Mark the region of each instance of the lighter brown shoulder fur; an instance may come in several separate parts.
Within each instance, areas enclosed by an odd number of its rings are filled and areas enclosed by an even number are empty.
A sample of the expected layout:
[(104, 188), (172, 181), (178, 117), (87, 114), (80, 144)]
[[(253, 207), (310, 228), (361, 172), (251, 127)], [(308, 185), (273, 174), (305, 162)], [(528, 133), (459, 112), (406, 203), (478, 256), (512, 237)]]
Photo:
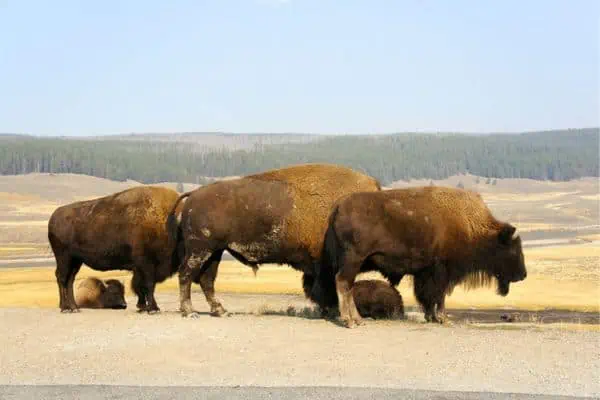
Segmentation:
[(285, 181), (289, 186), (294, 200), (294, 207), (292, 212), (285, 221), (286, 236), (295, 238), (301, 243), (308, 244), (310, 248), (308, 250), (312, 257), (319, 258), (322, 248), (322, 237), (324, 236), (331, 207), (336, 200), (348, 194), (361, 191), (368, 192), (381, 190), (377, 180), (367, 175), (355, 171), (349, 168), (332, 164), (302, 164), (249, 176), (253, 179)]

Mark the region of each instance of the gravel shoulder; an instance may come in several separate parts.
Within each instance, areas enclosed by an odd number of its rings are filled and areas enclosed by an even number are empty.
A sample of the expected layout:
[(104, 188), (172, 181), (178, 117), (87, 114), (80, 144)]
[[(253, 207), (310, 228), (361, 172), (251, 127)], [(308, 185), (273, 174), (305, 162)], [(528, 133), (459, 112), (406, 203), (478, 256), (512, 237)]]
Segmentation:
[[(136, 313), (131, 307), (127, 311), (85, 310), (78, 314), (60, 314), (57, 309), (0, 309), (0, 366), (0, 385), (76, 385), (209, 386), (310, 387), (319, 386), (365, 388), (545, 394), (549, 395), (600, 396), (600, 337), (598, 332), (549, 329), (480, 329), (460, 324), (437, 326), (397, 321), (368, 321), (365, 326), (350, 331), (324, 320), (274, 315), (252, 315), (251, 311), (272, 303), (272, 297), (233, 295), (222, 294), (223, 304), (234, 313), (232, 317), (216, 318), (204, 314), (199, 319), (183, 319), (177, 311), (176, 297), (161, 295), (160, 302), (163, 312), (153, 316)], [(204, 300), (195, 296), (195, 306), (202, 311), (207, 311)], [(289, 298), (282, 298), (280, 304), (289, 304)]]

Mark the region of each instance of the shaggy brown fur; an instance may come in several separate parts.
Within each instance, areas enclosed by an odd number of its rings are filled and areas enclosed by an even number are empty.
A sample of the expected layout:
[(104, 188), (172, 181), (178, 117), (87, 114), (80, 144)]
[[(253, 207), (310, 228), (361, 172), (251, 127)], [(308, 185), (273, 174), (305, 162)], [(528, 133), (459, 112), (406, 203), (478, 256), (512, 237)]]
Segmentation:
[(125, 289), (123, 283), (114, 279), (107, 280), (106, 282), (94, 277), (89, 277), (81, 282), (78, 286), (75, 300), (78, 307), (83, 308), (93, 308), (124, 309), (128, 306), (125, 300)]
[(445, 297), (455, 285), (465, 282), (469, 286), (492, 283), (492, 278), (498, 282), (498, 294), (508, 295), (510, 283), (525, 280), (526, 270), (520, 237), (514, 235), (516, 228), (494, 218), (479, 194), (465, 190), (441, 187), (424, 187), (383, 191), (375, 193), (357, 193), (346, 197), (334, 206), (325, 240), (325, 249), (315, 285), (321, 293), (328, 295), (320, 297), (327, 307), (339, 304), (342, 321), (349, 327), (362, 323), (350, 293), (357, 273), (378, 270), (395, 286), (405, 274), (413, 275), (415, 296), (423, 307), (427, 321), (443, 322)]
[(184, 242), (185, 258), (179, 274), (181, 311), (184, 316), (197, 316), (191, 304), (190, 285), (193, 274), (200, 274), (200, 283), (213, 315), (223, 315), (226, 311), (214, 295), (214, 283), (222, 253), (227, 251), (244, 264), (254, 267), (266, 263), (288, 264), (303, 272), (303, 285), (306, 296), (310, 298), (314, 279), (314, 264), (320, 260), (324, 235), (327, 225), (327, 219), (333, 203), (342, 196), (359, 191), (380, 191), (380, 184), (373, 178), (344, 167), (325, 164), (298, 165), (248, 176), (238, 179), (214, 183), (181, 195), (180, 200), (189, 196), (183, 207), (179, 225), (174, 214), (169, 215), (168, 224), (171, 237), (181, 236)]
[(397, 289), (386, 282), (379, 280), (361, 280), (355, 282), (352, 288), (353, 298), (360, 316), (364, 318), (369, 317), (376, 319), (404, 319), (405, 317), (403, 302), (402, 298)]
[(133, 270), (132, 288), (138, 297), (138, 308), (150, 312), (160, 311), (154, 297), (155, 283), (163, 281), (175, 273), (180, 263), (175, 241), (170, 242), (165, 227), (167, 215), (177, 200), (178, 193), (168, 188), (145, 186), (140, 186), (93, 200), (77, 202), (57, 208), (51, 216), (48, 226), (48, 237), (57, 263), (56, 275), (59, 291), (61, 312), (77, 312), (78, 308), (73, 295), (73, 281), (83, 262), (92, 269), (101, 271), (116, 270)]

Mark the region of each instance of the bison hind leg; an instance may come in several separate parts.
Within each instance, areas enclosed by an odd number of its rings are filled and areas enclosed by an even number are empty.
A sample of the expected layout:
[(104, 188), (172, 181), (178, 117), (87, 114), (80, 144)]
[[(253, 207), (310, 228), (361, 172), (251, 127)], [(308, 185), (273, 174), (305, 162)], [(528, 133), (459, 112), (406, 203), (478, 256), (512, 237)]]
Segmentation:
[(154, 278), (155, 274), (155, 268), (151, 263), (139, 261), (137, 265), (143, 265), (143, 267), (134, 269), (134, 275), (132, 279), (132, 287), (138, 297), (138, 302), (137, 304), (138, 312), (146, 312), (150, 314), (154, 314), (160, 312), (160, 308), (158, 306), (154, 296), (154, 292), (156, 283)]
[(342, 263), (338, 261), (338, 265), (342, 265), (342, 267), (336, 275), (335, 280), (340, 313), (340, 318), (343, 325), (348, 328), (352, 328), (365, 324), (359, 313), (355, 303), (352, 290), (356, 277), (360, 271), (364, 260), (354, 253), (356, 252), (349, 250), (341, 259)]
[(218, 269), (224, 250), (214, 252), (208, 260), (202, 265), (200, 274), (197, 278), (205, 296), (206, 300), (210, 307), (210, 315), (217, 317), (225, 316), (229, 314), (218, 299), (215, 294), (214, 284), (218, 273)]
[(59, 306), (62, 313), (74, 313), (79, 312), (79, 308), (76, 303), (74, 295), (74, 291), (73, 287), (75, 278), (82, 264), (82, 260), (73, 257), (65, 251), (66, 252), (55, 254), (55, 257), (57, 261), (57, 265), (55, 273), (59, 290)]
[(211, 257), (212, 251), (205, 249), (199, 249), (195, 250), (190, 247), (192, 246), (186, 246), (186, 254), (179, 271), (179, 285), (180, 311), (182, 316), (188, 318), (197, 318), (201, 315), (194, 310), (191, 299), (191, 286), (193, 279), (197, 279), (200, 283), (206, 271), (204, 266)]

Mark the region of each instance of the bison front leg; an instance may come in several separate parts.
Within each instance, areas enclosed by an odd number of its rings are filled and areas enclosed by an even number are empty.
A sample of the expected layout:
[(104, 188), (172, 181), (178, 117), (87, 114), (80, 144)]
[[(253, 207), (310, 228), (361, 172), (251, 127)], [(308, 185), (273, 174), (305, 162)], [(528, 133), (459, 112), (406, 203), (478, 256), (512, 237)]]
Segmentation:
[(215, 295), (214, 282), (215, 282), (218, 271), (219, 264), (222, 256), (223, 251), (221, 251), (213, 254), (207, 262), (202, 267), (202, 271), (200, 271), (199, 283), (202, 289), (206, 299), (211, 309), (210, 314), (213, 316), (220, 317), (228, 314), (226, 309), (222, 305)]
[(443, 294), (439, 300), (438, 299), (436, 313), (438, 322), (443, 323), (447, 322), (447, 317), (445, 307), (445, 294)]
[(145, 282), (147, 301), (147, 307), (146, 311), (150, 314), (155, 314), (160, 312), (160, 308), (159, 308), (154, 295), (155, 293), (155, 289), (156, 283), (153, 274), (149, 276), (145, 276)]
[(414, 276), (414, 293), (416, 298), (422, 306), (425, 314), (425, 318), (426, 322), (443, 323), (445, 318), (439, 316), (436, 310), (436, 304), (442, 303), (442, 311), (445, 294), (445, 286), (443, 286), (443, 282), (438, 282), (436, 281), (432, 270), (428, 269)]
[(179, 279), (180, 301), (180, 311), (183, 317), (196, 318), (200, 315), (194, 310), (192, 306), (191, 295), (191, 290), (192, 278), (194, 274), (194, 270), (201, 268), (204, 263), (210, 258), (210, 251), (204, 251), (200, 253), (187, 254), (179, 270)]

